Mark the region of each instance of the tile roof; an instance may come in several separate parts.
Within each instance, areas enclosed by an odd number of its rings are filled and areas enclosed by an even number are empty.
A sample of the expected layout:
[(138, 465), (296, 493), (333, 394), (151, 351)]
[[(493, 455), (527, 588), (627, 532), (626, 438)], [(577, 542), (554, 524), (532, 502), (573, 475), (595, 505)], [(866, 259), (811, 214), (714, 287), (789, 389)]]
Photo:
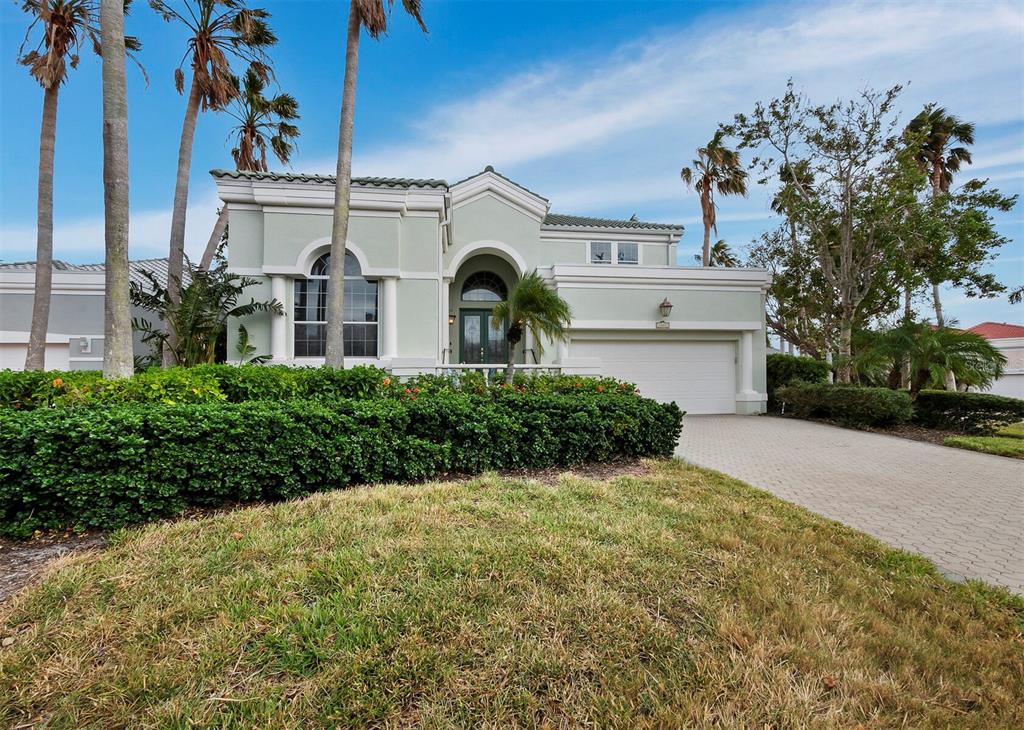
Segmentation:
[(680, 224), (660, 223), (640, 221), (633, 218), (626, 220), (619, 220), (554, 213), (549, 213), (542, 223), (547, 226), (554, 226), (600, 228), (631, 229), (666, 231), (682, 231), (684, 227)]
[[(166, 285), (168, 269), (167, 258), (155, 258), (129, 261), (129, 276), (131, 281), (143, 286), (148, 286), (149, 281), (142, 272), (147, 271), (157, 279), (162, 285)], [(90, 273), (102, 273), (106, 270), (104, 263), (74, 264), (58, 260), (53, 260), (54, 271), (60, 271)], [(27, 262), (0, 263), (0, 270), (34, 272), (36, 268), (36, 262)], [(183, 282), (186, 286), (190, 281), (190, 276), (186, 270), (183, 277)]]
[(1014, 324), (993, 322), (984, 322), (967, 329), (969, 331), (978, 334), (988, 339), (1019, 338), (1024, 336), (1024, 326)]
[[(279, 182), (295, 182), (334, 185), (336, 181), (336, 176), (298, 173), (266, 172), (214, 169), (209, 172), (213, 177), (218, 178), (265, 180)], [(352, 177), (352, 184), (358, 186), (398, 188), (428, 188), (445, 190), (449, 187), (444, 179), (429, 179), (374, 177)]]
[(453, 187), (460, 184), (468, 181), (486, 173), (490, 173), (523, 190), (548, 203), (550, 202), (549, 199), (496, 171), (493, 166), (487, 165), (484, 169), (465, 178), (453, 184)]

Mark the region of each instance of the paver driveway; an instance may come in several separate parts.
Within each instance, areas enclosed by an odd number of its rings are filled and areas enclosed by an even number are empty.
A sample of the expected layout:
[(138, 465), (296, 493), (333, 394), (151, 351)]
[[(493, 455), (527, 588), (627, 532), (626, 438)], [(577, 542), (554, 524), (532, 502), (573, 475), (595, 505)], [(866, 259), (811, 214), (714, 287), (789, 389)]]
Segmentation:
[(677, 455), (690, 462), (724, 472), (827, 517), (840, 521), (900, 548), (919, 553), (931, 559), (946, 574), (954, 578), (978, 578), (1024, 594), (1024, 462), (873, 433), (849, 430), (801, 420), (762, 416), (686, 416)]

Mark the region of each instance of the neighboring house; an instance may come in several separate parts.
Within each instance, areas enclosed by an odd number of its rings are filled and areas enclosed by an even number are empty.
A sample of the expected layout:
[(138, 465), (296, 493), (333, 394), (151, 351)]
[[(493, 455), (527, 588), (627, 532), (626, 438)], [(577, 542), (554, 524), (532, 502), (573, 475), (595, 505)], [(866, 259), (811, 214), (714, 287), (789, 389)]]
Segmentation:
[[(400, 374), (498, 368), (506, 361), (504, 330), (491, 324), (490, 312), (524, 273), (536, 269), (572, 307), (573, 318), (567, 343), (544, 343), (544, 352), (528, 337), (518, 346), (514, 358), (525, 366), (582, 374), (601, 374), (637, 383), (644, 396), (676, 401), (689, 413), (753, 413), (765, 410), (765, 355), (764, 296), (770, 278), (763, 269), (678, 267), (677, 248), (683, 226), (550, 213), (548, 200), (489, 168), (452, 186), (440, 179), (353, 178), (345, 274), (345, 350), (348, 364), (371, 363)], [(219, 196), (229, 207), (229, 269), (261, 281), (249, 292), (258, 299), (272, 297), (284, 303), (285, 315), (264, 314), (244, 322), (257, 351), (271, 353), (274, 362), (312, 366), (323, 362), (328, 261), (335, 179), (327, 176), (213, 170)], [(229, 326), (228, 352), (234, 352), (237, 327)]]
[(1007, 358), (1003, 376), (996, 380), (991, 387), (984, 392), (1024, 399), (1024, 326), (1012, 324), (992, 322), (984, 322), (967, 329), (984, 337)]
[[(46, 368), (50, 370), (102, 369), (104, 332), (104, 297), (105, 281), (103, 264), (72, 264), (54, 260), (51, 303), (46, 352)], [(35, 262), (0, 263), (0, 369), (8, 368), (18, 370), (23, 369), (30, 329), (33, 302)], [(150, 284), (142, 272), (147, 271), (165, 285), (167, 274), (167, 259), (149, 259), (130, 262), (130, 279), (145, 287)], [(137, 334), (134, 344), (135, 356), (149, 354), (149, 347), (141, 343)], [(133, 316), (156, 321), (155, 315), (141, 308), (133, 308)]]

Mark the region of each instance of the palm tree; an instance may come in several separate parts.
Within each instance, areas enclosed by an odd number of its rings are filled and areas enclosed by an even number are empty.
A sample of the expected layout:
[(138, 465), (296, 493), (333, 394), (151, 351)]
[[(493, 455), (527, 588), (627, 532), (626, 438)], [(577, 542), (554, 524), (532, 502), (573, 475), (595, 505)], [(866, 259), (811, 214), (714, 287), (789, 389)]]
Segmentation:
[(746, 183), (747, 173), (742, 169), (738, 153), (725, 147), (722, 143), (724, 132), (720, 129), (706, 147), (697, 148), (698, 157), (692, 161), (693, 167), (683, 167), (680, 174), (685, 185), (699, 192), (704, 228), (703, 250), (702, 261), (703, 266), (710, 266), (711, 252), (710, 236), (713, 229), (717, 235), (716, 205), (713, 197), (716, 191), (723, 196), (739, 194), (746, 197), (747, 191)]
[[(265, 10), (245, 7), (244, 0), (180, 0), (179, 4), (167, 0), (150, 0), (150, 4), (167, 22), (178, 21), (187, 28), (189, 36), (182, 64), (188, 59), (191, 72), (188, 96), (180, 139), (168, 258), (168, 289), (173, 302), (179, 300), (184, 260), (184, 242), (192, 149), (199, 110), (221, 110), (239, 94), (230, 67), (231, 56), (247, 63), (250, 69), (264, 79), (269, 79), (272, 73), (264, 51), (277, 40), (266, 21), (271, 15)], [(175, 85), (179, 94), (184, 92), (185, 74), (180, 65), (175, 71)]]
[(102, 63), (103, 149), (104, 211), (105, 229), (105, 310), (103, 375), (106, 379), (126, 378), (133, 374), (132, 328), (129, 295), (128, 237), (129, 231), (128, 125), (126, 87), (126, 40), (124, 34), (124, 0), (101, 0), (99, 13)]
[[(282, 164), (288, 164), (295, 147), (295, 140), (299, 135), (299, 129), (291, 122), (299, 118), (297, 101), (292, 95), (284, 93), (268, 98), (263, 94), (267, 83), (262, 76), (249, 68), (241, 80), (236, 77), (232, 79), (237, 91), (234, 104), (227, 112), (238, 122), (232, 130), (237, 143), (231, 152), (237, 170), (268, 172), (267, 155), (268, 146)], [(227, 224), (228, 212), (226, 203), (218, 213), (218, 218), (200, 262), (200, 269), (209, 270), (215, 253), (220, 245)]]
[(988, 340), (974, 333), (950, 327), (937, 327), (924, 322), (907, 322), (884, 332), (867, 334), (862, 338), (859, 350), (852, 363), (858, 373), (871, 380), (886, 380), (891, 388), (899, 387), (900, 371), (906, 366), (910, 371), (909, 389), (913, 398), (925, 387), (946, 385), (950, 373), (959, 381), (980, 387), (986, 387), (1002, 374), (1006, 359)]
[(511, 385), (514, 375), (514, 350), (527, 330), (532, 334), (538, 354), (543, 354), (543, 337), (556, 341), (564, 339), (572, 316), (569, 304), (545, 284), (543, 278), (534, 270), (524, 276), (510, 291), (507, 300), (496, 304), (492, 311), (492, 321), (495, 327), (507, 326), (508, 362), (504, 381)]
[[(42, 370), (45, 366), (45, 344), (48, 327), (52, 284), (53, 236), (53, 200), (54, 156), (59, 88), (67, 80), (67, 67), (76, 68), (79, 62), (79, 52), (83, 43), (88, 42), (98, 54), (100, 47), (99, 9), (96, 0), (22, 0), (22, 9), (31, 15), (32, 19), (19, 52), (18, 62), (29, 67), (29, 72), (44, 90), (39, 152), (37, 203), (37, 245), (32, 319), (25, 363), (25, 370)], [(42, 32), (34, 50), (25, 52), (25, 47), (37, 26)], [(138, 50), (139, 44), (135, 38), (125, 38), (125, 45), (130, 50)]]
[[(972, 158), (967, 146), (974, 143), (974, 123), (964, 121), (933, 104), (929, 104), (907, 125), (907, 137), (920, 139), (916, 160), (922, 170), (928, 173), (934, 199), (948, 192), (951, 186), (954, 173), (959, 172), (962, 164), (971, 164)], [(940, 282), (932, 281), (933, 303), (939, 327), (946, 325), (940, 297)], [(951, 146), (958, 143), (965, 146)]]
[[(345, 67), (340, 118), (334, 206), (330, 256), (325, 364), (339, 368), (344, 366), (343, 312), (344, 308), (344, 266), (349, 216), (354, 115), (360, 36), (364, 27), (371, 38), (377, 39), (387, 31), (389, 16), (394, 0), (387, 0), (387, 8), (383, 0), (350, 0), (347, 29)], [(427, 29), (421, 16), (421, 0), (401, 0), (405, 11), (414, 18), (425, 34)]]
[[(721, 238), (711, 247), (708, 265), (712, 267), (735, 267), (739, 266), (739, 261), (735, 256), (728, 244)], [(695, 261), (702, 262), (702, 254), (694, 254)]]

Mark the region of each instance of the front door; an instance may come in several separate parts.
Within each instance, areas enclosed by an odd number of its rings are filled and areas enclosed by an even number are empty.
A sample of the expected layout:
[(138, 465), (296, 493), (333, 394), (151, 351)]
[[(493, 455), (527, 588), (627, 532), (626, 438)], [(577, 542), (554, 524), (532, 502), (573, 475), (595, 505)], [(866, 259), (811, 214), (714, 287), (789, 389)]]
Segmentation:
[(491, 319), (491, 310), (464, 309), (460, 311), (460, 362), (468, 364), (504, 364), (507, 360), (507, 343), (503, 326), (493, 326)]

